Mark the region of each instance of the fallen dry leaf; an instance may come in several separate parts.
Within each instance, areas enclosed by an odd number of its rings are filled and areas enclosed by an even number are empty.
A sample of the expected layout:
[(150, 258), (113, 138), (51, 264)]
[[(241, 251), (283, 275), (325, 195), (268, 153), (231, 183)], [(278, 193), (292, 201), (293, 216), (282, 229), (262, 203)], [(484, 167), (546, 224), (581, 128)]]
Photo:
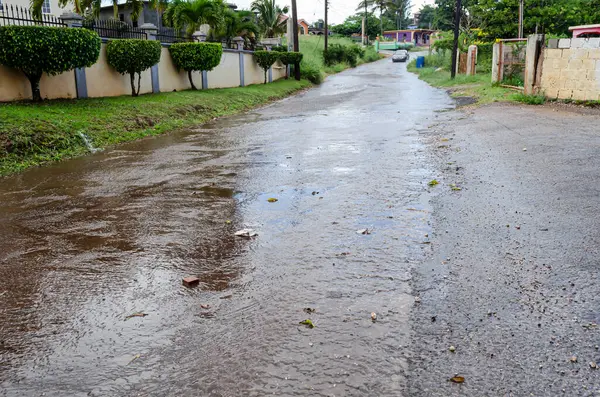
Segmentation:
[(138, 312), (134, 313), (125, 317), (125, 320), (127, 320), (134, 317), (143, 317), (148, 316), (148, 314), (141, 312)]
[(455, 376), (451, 378), (450, 377), (450, 381), (454, 383), (464, 383), (465, 379), (463, 376)]
[(279, 200), (276, 198), (268, 198), (268, 199), (267, 201), (271, 203), (277, 202)]

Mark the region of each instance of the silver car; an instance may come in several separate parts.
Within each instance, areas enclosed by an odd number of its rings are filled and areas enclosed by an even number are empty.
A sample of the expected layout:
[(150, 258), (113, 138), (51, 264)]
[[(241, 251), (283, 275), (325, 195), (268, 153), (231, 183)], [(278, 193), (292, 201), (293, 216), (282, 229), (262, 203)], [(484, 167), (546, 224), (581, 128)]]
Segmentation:
[(393, 54), (392, 59), (392, 61), (395, 62), (406, 62), (409, 58), (410, 56), (407, 50), (398, 50)]

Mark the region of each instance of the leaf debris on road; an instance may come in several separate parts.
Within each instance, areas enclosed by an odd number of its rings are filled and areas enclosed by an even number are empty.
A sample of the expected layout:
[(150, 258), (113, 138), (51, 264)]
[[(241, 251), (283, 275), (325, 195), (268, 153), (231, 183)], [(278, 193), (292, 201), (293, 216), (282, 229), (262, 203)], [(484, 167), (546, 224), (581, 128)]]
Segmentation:
[(140, 312), (136, 312), (134, 313), (129, 315), (125, 317), (125, 320), (127, 320), (131, 318), (138, 317), (144, 317), (149, 315), (146, 313)]
[(429, 180), (428, 185), (432, 187), (437, 185), (440, 183), (435, 179), (434, 179), (430, 181)]
[(298, 324), (304, 325), (308, 328), (310, 328), (311, 329), (316, 327), (313, 322), (309, 319), (307, 319), (302, 321)]
[(457, 375), (451, 378), (450, 377), (450, 381), (454, 383), (464, 383), (465, 379), (463, 376), (459, 376)]

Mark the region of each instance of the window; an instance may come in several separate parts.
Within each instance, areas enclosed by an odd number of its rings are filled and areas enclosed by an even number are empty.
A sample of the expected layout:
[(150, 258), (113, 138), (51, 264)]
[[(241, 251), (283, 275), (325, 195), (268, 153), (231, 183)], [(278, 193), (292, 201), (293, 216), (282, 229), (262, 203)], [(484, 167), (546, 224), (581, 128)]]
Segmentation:
[(120, 13), (122, 14), (119, 14), (119, 20), (122, 22), (124, 22), (125, 19), (124, 14)]
[(0, 0), (0, 12), (4, 11), (3, 10), (3, 7), (2, 0)]
[(44, 0), (42, 7), (42, 13), (45, 14), (49, 14), (51, 13), (51, 9), (50, 0)]

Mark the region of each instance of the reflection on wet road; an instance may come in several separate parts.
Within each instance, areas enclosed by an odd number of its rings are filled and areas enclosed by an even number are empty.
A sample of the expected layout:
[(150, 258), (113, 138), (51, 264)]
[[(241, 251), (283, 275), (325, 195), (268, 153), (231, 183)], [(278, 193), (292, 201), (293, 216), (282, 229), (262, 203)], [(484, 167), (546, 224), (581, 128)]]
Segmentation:
[[(453, 106), (444, 91), (434, 90), (407, 72), (404, 65), (385, 60), (330, 77), (322, 86), (254, 112), (203, 126), (197, 130), (150, 139), (8, 178), (0, 185), (0, 318), (0, 387), (6, 395), (86, 396), (171, 395), (235, 396), (250, 395), (399, 395), (405, 386), (406, 348), (409, 339), (408, 312), (414, 301), (408, 283), (412, 264), (420, 257), (428, 231), (426, 184), (430, 175), (418, 133), (436, 120), (436, 111)], [(234, 237), (232, 233), (246, 226), (260, 233), (253, 241)], [(192, 290), (181, 285), (182, 277), (198, 275), (201, 284)], [(308, 317), (316, 324), (312, 330), (298, 324)], [(372, 228), (371, 235), (356, 234), (357, 229)], [(145, 317), (125, 318), (135, 312), (147, 313)], [(316, 313), (304, 313), (305, 307), (316, 308)], [(377, 322), (371, 322), (371, 312), (377, 312)]]

